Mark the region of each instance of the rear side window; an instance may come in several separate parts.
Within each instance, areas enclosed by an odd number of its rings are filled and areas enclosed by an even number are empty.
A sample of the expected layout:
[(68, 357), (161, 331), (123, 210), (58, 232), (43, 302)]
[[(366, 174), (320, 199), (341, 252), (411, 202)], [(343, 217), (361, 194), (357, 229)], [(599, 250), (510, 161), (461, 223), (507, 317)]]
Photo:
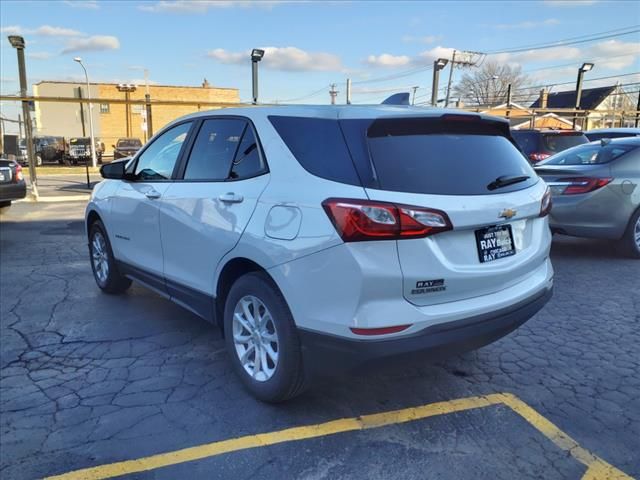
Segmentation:
[[(524, 189), (536, 183), (539, 179), (526, 160), (510, 140), (500, 129), (489, 122), (445, 122), (439, 119), (388, 119), (375, 122), (369, 127), (366, 140), (380, 187), (386, 190), (425, 194), (460, 195), (476, 195), (497, 194)], [(528, 177), (522, 181), (493, 190), (489, 189), (489, 185), (501, 176)]]
[(246, 124), (242, 119), (210, 119), (204, 121), (199, 131), (189, 158), (184, 175), (184, 180), (223, 180), (227, 179)]
[(588, 139), (582, 134), (574, 135), (576, 134), (565, 134), (561, 133), (547, 134), (545, 132), (542, 136), (543, 149), (548, 152), (556, 153), (578, 145), (588, 143)]
[(587, 144), (585, 145), (569, 149), (555, 155), (549, 159), (540, 163), (540, 165), (588, 165), (609, 163), (614, 160), (630, 151), (635, 149), (636, 147), (625, 145), (613, 145), (611, 144), (603, 146), (599, 144)]
[(260, 174), (266, 171), (266, 166), (261, 156), (257, 139), (251, 126), (247, 124), (237, 152), (232, 164), (229, 179), (239, 179), (252, 177)]
[(354, 185), (361, 185), (337, 120), (315, 118), (276, 116), (270, 116), (269, 119), (276, 130), (298, 162), (310, 173), (316, 176), (333, 181)]

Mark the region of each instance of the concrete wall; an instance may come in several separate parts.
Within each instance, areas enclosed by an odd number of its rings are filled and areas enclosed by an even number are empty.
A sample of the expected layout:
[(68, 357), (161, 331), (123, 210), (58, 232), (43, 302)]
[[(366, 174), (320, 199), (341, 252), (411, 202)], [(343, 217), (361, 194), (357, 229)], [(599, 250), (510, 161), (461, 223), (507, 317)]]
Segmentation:
[[(89, 110), (87, 104), (71, 103), (36, 102), (34, 115), (36, 129), (35, 134), (39, 136), (44, 135), (62, 136), (66, 138), (83, 136), (83, 129), (80, 112), (82, 107), (84, 114), (85, 136), (89, 137)], [(77, 89), (81, 88), (83, 97), (87, 97), (86, 84), (60, 83), (42, 83), (33, 85), (34, 96), (77, 97)], [(100, 117), (98, 109), (94, 104), (93, 113), (94, 128), (96, 137), (100, 137)], [(98, 93), (98, 86), (93, 83), (90, 87), (90, 97), (96, 97)]]

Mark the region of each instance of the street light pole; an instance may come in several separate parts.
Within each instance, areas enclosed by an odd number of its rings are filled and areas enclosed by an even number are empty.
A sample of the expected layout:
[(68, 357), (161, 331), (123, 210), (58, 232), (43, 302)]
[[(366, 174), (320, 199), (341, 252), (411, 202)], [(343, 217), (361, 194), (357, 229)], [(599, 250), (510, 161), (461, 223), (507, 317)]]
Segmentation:
[(440, 71), (447, 65), (449, 59), (440, 58), (434, 61), (433, 72), (432, 92), (431, 103), (432, 107), (436, 107), (437, 105), (438, 88)]
[(448, 81), (446, 97), (445, 102), (445, 107), (446, 109), (449, 105), (450, 93), (452, 81), (453, 74), (453, 70), (455, 66), (456, 62), (456, 50), (453, 51), (453, 52)]
[[(92, 163), (92, 167), (97, 167), (97, 161), (95, 149), (95, 140), (93, 120), (93, 107), (91, 102), (88, 103), (89, 116), (90, 138), (90, 148)], [(91, 98), (90, 87), (87, 71), (80, 57), (75, 57), (73, 60), (79, 64), (82, 68), (84, 72), (86, 81), (87, 94), (87, 98)]]
[(252, 71), (252, 96), (253, 100), (252, 102), (254, 105), (257, 104), (258, 98), (258, 64), (262, 59), (264, 55), (265, 51), (261, 49), (253, 49), (251, 53)]
[(583, 63), (583, 65), (579, 68), (578, 73), (576, 87), (576, 94), (575, 109), (573, 117), (572, 127), (575, 131), (577, 120), (578, 110), (580, 109), (580, 105), (582, 90), (583, 79), (584, 73), (590, 71), (594, 67), (594, 63)]
[[(31, 187), (31, 194), (36, 201), (38, 198), (37, 181), (35, 164), (36, 160), (33, 138), (32, 126), (30, 114), (29, 103), (26, 101), (22, 101), (22, 106), (24, 122), (25, 141), (27, 148), (27, 156), (29, 164), (29, 171)], [(22, 98), (27, 96), (27, 84), (25, 60), (24, 50), (25, 46), (25, 42), (23, 37), (15, 35), (10, 35), (8, 39), (12, 47), (16, 48), (19, 71), (20, 90)]]

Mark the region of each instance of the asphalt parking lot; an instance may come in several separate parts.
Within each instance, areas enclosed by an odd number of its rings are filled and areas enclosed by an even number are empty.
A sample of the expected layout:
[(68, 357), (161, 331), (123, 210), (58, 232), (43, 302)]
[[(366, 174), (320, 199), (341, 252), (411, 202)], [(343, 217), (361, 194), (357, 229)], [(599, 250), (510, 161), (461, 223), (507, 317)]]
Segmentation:
[(278, 478), (581, 479), (640, 477), (640, 262), (624, 258), (611, 243), (556, 236), (551, 254), (556, 271), (555, 298), (536, 316), (513, 334), (483, 349), (432, 364), (413, 364), (318, 382), (310, 392), (278, 407), (262, 404), (247, 395), (231, 371), (218, 330), (193, 315), (137, 285), (120, 298), (100, 294), (92, 278), (82, 223), (83, 203), (32, 204), (24, 202), (2, 213), (0, 223), (0, 477), (10, 479), (34, 478), (78, 472), (61, 478), (104, 478), (128, 473), (126, 478)]

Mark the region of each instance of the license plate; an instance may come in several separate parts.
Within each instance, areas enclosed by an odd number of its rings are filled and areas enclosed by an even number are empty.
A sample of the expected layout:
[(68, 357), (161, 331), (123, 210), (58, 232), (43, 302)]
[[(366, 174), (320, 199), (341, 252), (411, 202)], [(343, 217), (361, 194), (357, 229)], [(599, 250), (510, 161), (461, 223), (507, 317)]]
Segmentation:
[(9, 173), (6, 173), (2, 171), (0, 171), (0, 180), (1, 182), (5, 182), (9, 180), (10, 180), (10, 178)]
[(475, 231), (476, 240), (479, 259), (480, 263), (485, 263), (514, 255), (516, 253), (512, 233), (511, 225), (508, 224), (504, 225), (500, 225), (483, 228)]

